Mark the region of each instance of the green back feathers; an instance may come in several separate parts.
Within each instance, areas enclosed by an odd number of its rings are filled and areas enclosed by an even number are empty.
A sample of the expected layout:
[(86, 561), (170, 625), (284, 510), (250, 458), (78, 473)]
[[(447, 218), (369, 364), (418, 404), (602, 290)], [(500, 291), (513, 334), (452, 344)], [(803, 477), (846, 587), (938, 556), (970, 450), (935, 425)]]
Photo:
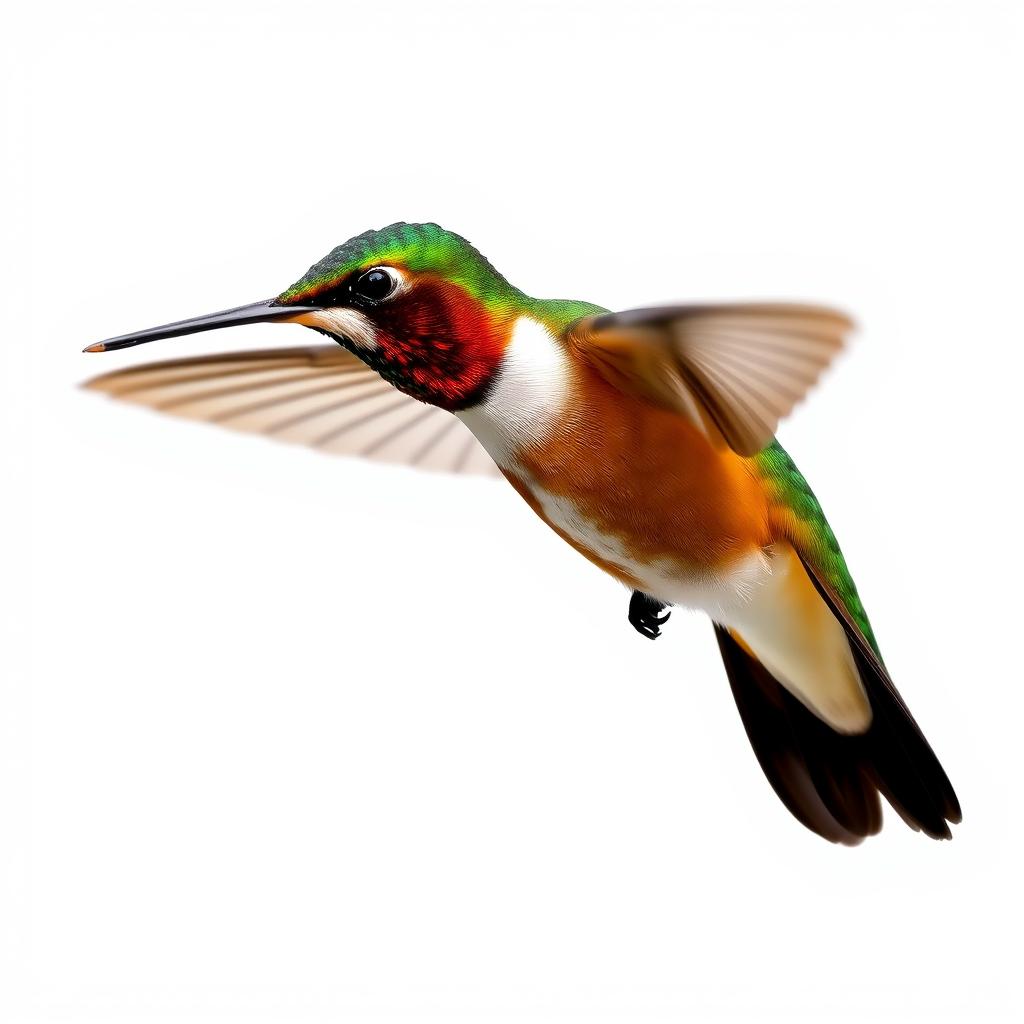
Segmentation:
[(588, 316), (598, 315), (610, 312), (607, 308), (581, 300), (532, 300), (528, 309), (529, 314), (539, 321), (555, 335), (563, 335), (574, 322)]
[(836, 593), (880, 660), (881, 656), (868, 618), (835, 536), (813, 491), (789, 455), (776, 440), (750, 460), (771, 494), (774, 501), (787, 515), (789, 529), (801, 555), (820, 573)]

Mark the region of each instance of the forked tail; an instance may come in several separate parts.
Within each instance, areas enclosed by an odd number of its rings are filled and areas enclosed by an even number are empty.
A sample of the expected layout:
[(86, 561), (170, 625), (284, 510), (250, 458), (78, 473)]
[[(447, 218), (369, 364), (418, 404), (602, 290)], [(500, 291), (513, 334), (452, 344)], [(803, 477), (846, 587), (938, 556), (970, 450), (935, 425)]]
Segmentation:
[(836, 732), (784, 687), (729, 629), (716, 623), (715, 629), (730, 684), (750, 742), (766, 776), (783, 803), (807, 827), (830, 841), (852, 845), (879, 831), (882, 822), (880, 792), (909, 826), (939, 840), (951, 837), (949, 824), (961, 821), (960, 806), (948, 777), (878, 658), (841, 603), (805, 562), (804, 568), (821, 597), (844, 628), (860, 679), (871, 707), (871, 724), (860, 734)]

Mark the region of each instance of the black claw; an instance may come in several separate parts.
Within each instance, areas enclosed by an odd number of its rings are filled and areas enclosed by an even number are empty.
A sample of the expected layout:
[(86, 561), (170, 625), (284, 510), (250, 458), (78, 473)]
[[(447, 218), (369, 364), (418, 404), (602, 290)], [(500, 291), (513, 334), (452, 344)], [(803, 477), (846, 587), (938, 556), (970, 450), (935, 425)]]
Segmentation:
[(657, 614), (663, 611), (669, 606), (640, 591), (633, 591), (630, 601), (628, 617), (631, 624), (642, 635), (653, 640), (660, 636), (661, 632), (660, 625), (669, 619), (671, 612), (667, 611), (662, 615)]

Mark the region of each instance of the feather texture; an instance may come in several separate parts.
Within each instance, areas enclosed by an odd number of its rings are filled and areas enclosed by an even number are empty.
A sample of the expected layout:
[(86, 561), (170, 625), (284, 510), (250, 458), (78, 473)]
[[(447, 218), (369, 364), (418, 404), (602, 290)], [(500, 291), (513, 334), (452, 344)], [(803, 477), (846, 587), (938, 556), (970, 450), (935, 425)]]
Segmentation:
[(394, 389), (351, 353), (336, 344), (223, 354), (153, 363), (118, 370), (87, 381), (86, 388), (177, 416), (211, 422), (231, 429), (260, 434), (338, 454), (353, 455), (443, 472), (498, 475), (493, 462), (466, 427), (446, 411), (419, 402)]
[(636, 310), (586, 317), (569, 330), (569, 342), (608, 381), (625, 392), (682, 413), (711, 435), (716, 433), (739, 455), (752, 456), (771, 443), (779, 422), (805, 396), (840, 349), (853, 323), (841, 313), (817, 307), (782, 304), (736, 304), (732, 305), (678, 306)]

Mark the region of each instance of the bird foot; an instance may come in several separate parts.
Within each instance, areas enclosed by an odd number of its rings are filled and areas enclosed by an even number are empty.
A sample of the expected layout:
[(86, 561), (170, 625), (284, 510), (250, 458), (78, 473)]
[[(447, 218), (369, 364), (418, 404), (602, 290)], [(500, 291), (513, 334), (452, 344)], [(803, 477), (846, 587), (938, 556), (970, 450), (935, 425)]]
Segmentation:
[(658, 614), (669, 606), (640, 591), (633, 591), (630, 601), (628, 616), (630, 624), (642, 635), (653, 640), (661, 634), (660, 626), (669, 618), (671, 613), (666, 611), (664, 615)]

